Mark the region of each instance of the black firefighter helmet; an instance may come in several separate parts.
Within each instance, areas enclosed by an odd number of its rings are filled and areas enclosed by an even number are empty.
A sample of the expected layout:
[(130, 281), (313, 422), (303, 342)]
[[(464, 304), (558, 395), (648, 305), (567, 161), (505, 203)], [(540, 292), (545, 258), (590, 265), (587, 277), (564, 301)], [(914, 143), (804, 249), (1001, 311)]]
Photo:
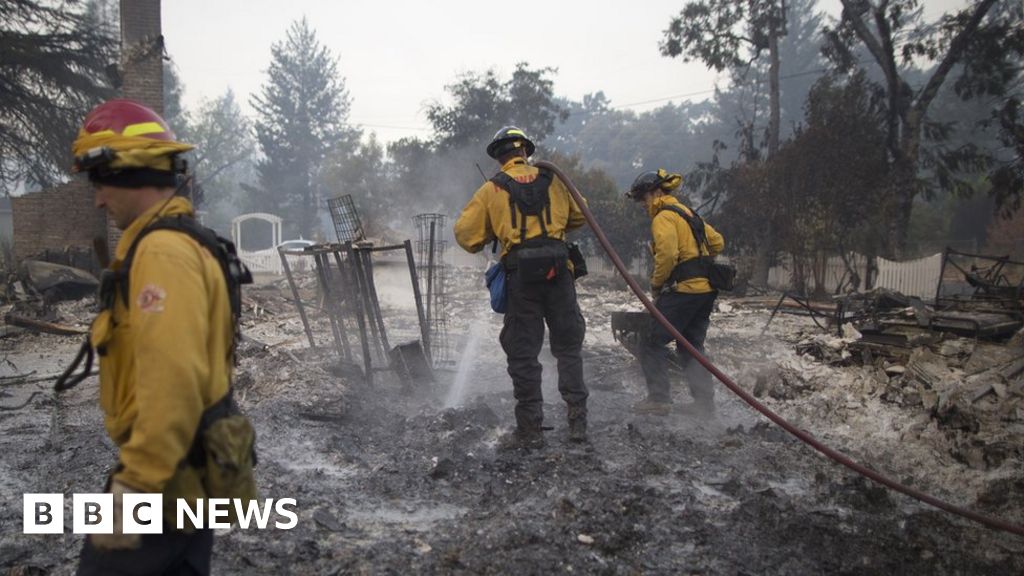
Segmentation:
[(497, 159), (524, 146), (527, 157), (532, 156), (536, 148), (534, 143), (527, 137), (524, 131), (514, 126), (506, 126), (499, 129), (486, 149), (487, 154), (493, 159)]
[(639, 201), (643, 199), (645, 194), (656, 190), (660, 190), (666, 193), (670, 193), (679, 188), (682, 181), (681, 175), (670, 173), (663, 169), (659, 169), (656, 171), (650, 171), (644, 172), (637, 176), (630, 188), (626, 193), (626, 197), (633, 200)]

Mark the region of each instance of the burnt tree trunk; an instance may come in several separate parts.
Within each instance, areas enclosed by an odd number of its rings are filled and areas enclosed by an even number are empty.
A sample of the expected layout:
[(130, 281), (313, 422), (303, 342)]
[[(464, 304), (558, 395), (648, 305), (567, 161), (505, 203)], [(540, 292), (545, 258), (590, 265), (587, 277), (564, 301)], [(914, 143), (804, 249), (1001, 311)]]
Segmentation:
[[(781, 17), (774, 20), (772, 32), (768, 35), (769, 49), (769, 77), (770, 115), (767, 136), (768, 160), (772, 159), (778, 151), (780, 144), (780, 81), (779, 77), (780, 63), (778, 41), (779, 37), (785, 34), (784, 29), (785, 13)], [(771, 211), (775, 205), (777, 195), (769, 183), (766, 204), (769, 208), (758, 236), (750, 282), (758, 286), (766, 286), (772, 261), (777, 250), (777, 240)]]
[[(889, 208), (886, 252), (897, 259), (905, 254), (913, 201), (922, 186), (917, 178), (922, 129), (927, 111), (952, 69), (963, 57), (970, 41), (977, 31), (983, 19), (998, 0), (980, 0), (974, 6), (969, 18), (952, 41), (925, 85), (916, 94), (907, 81), (899, 75), (893, 31), (891, 27), (889, 3), (865, 4), (857, 0), (841, 0), (843, 7), (843, 19), (849, 22), (857, 36), (884, 72), (887, 97), (887, 145), (891, 199)], [(870, 15), (875, 30), (870, 29), (864, 15)]]

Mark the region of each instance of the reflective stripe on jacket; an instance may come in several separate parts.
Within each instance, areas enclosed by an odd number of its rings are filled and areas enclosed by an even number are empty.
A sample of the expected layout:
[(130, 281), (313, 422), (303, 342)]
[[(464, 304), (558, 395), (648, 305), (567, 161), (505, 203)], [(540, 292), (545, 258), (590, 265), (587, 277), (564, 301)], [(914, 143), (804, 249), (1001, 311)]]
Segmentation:
[[(668, 280), (677, 263), (698, 257), (698, 246), (689, 224), (682, 216), (670, 210), (661, 210), (665, 205), (676, 205), (692, 215), (692, 211), (672, 195), (657, 197), (649, 208), (649, 214), (652, 218), (651, 228), (654, 269), (651, 278), (652, 289), (659, 291)], [(696, 294), (712, 292), (707, 278), (692, 278), (675, 283), (675, 292)], [(711, 256), (719, 254), (724, 248), (724, 239), (713, 227), (705, 222), (705, 231)], [(700, 254), (708, 255), (707, 251), (701, 249)]]
[[(455, 238), (459, 245), (470, 253), (477, 253), (497, 237), (502, 246), (501, 256), (505, 255), (510, 248), (520, 243), (520, 229), (512, 226), (508, 192), (488, 181), (479, 188), (462, 211), (454, 226)], [(581, 227), (585, 222), (582, 212), (573, 200), (565, 185), (554, 175), (548, 190), (551, 209), (551, 224), (546, 224), (548, 235), (553, 238), (564, 239), (566, 231)], [(529, 182), (536, 178), (539, 169), (528, 165), (523, 158), (514, 158), (502, 166), (502, 170), (517, 180)], [(542, 235), (538, 217), (530, 216), (527, 220), (527, 239)], [(517, 208), (516, 212), (517, 222), (524, 216)]]
[[(90, 338), (100, 354), (100, 401), (108, 434), (119, 448), (122, 469), (114, 475), (115, 479), (141, 492), (160, 492), (186, 469), (179, 466), (191, 447), (203, 411), (227, 394), (232, 366), (230, 356), (233, 329), (226, 281), (217, 259), (185, 233), (161, 230), (148, 233), (139, 243), (130, 269), (128, 307), (119, 292), (112, 310), (104, 310), (93, 323)], [(156, 217), (194, 213), (190, 201), (177, 196), (147, 211), (132, 223), (118, 242), (112, 269), (120, 268), (132, 242), (149, 222)]]

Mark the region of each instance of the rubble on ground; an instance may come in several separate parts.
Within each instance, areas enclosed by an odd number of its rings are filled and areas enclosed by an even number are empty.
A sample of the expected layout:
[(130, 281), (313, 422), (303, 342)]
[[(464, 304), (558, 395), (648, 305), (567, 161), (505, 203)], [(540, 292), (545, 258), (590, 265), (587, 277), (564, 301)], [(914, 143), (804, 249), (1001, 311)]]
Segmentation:
[[(842, 298), (839, 321), (850, 320), (840, 326), (841, 336), (818, 332), (806, 334), (793, 346), (798, 354), (828, 365), (858, 367), (865, 378), (878, 384), (873, 388), (881, 400), (928, 416), (949, 439), (947, 449), (953, 457), (975, 469), (997, 468), (1020, 451), (1024, 430), (1024, 331), (1019, 301), (1012, 300), (995, 305), (988, 299), (959, 301), (955, 307), (937, 307), (886, 289)], [(755, 390), (779, 398), (799, 394), (801, 386), (769, 387), (762, 378)]]
[[(436, 371), (438, 382), (407, 386), (387, 369), (370, 385), (327, 344), (311, 350), (285, 279), (266, 280), (245, 289), (243, 333), (234, 390), (241, 406), (253, 419), (258, 432), (258, 482), (263, 496), (297, 498), (300, 524), (286, 533), (234, 529), (218, 534), (213, 566), (217, 574), (410, 572), (439, 573), (861, 573), (956, 574), (966, 566), (979, 573), (1018, 573), (1024, 569), (1024, 543), (890, 492), (820, 457), (718, 386), (719, 420), (703, 424), (675, 414), (665, 418), (633, 415), (628, 406), (643, 395), (643, 378), (634, 357), (612, 333), (612, 313), (642, 311), (635, 298), (609, 278), (587, 276), (577, 287), (588, 329), (583, 353), (590, 398), (591, 444), (580, 447), (565, 441), (565, 408), (557, 396), (554, 359), (543, 351), (548, 448), (535, 453), (497, 451), (498, 438), (511, 426), (513, 399), (498, 339), (503, 317), (489, 311), (480, 268), (465, 268), (452, 276), (450, 325), (456, 351), (480, 348), (451, 369)], [(717, 365), (771, 408), (818, 438), (874, 469), (954, 503), (1019, 523), (1024, 519), (1024, 471), (1021, 368), (1024, 333), (995, 342), (946, 332), (889, 346), (900, 353), (860, 345), (865, 339), (854, 321), (824, 332), (805, 316), (780, 315), (762, 336), (775, 296), (760, 303), (723, 297), (714, 314), (706, 348)], [(78, 347), (81, 338), (22, 331), (0, 340), (0, 407), (25, 406), (0, 412), (0, 483), (10, 500), (25, 492), (93, 492), (99, 489), (116, 455), (104, 433), (94, 377), (60, 397), (26, 376), (59, 373)], [(25, 536), (11, 529), (0, 535), (0, 567), (72, 574), (82, 536)], [(19, 313), (85, 329), (94, 308), (89, 298), (52, 305), (19, 302)], [(309, 304), (311, 328), (317, 343), (332, 341), (315, 275), (296, 274), (300, 297)], [(416, 337), (415, 308), (384, 299), (383, 312), (389, 332)], [(0, 525), (20, 526), (20, 505), (0, 510)], [(685, 383), (678, 383), (677, 402), (686, 401)], [(465, 391), (452, 394), (463, 370)], [(892, 309), (906, 316), (908, 305)], [(804, 552), (791, 554), (796, 541)]]

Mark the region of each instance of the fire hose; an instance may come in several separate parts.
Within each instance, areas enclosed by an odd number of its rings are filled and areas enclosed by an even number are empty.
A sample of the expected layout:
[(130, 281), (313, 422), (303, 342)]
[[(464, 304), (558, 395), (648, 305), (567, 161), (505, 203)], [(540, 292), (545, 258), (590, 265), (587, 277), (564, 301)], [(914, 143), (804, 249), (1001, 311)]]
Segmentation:
[(800, 429), (765, 406), (720, 370), (705, 356), (691, 345), (655, 306), (645, 292), (631, 275), (592, 214), (579, 191), (565, 173), (555, 165), (546, 161), (538, 161), (535, 166), (549, 169), (560, 178), (579, 207), (602, 247), (611, 259), (615, 267), (655, 320), (659, 322), (688, 353), (732, 392), (771, 421), (803, 442), (835, 462), (892, 490), (906, 495), (937, 508), (971, 520), (990, 528), (1024, 536), (1024, 527), (1005, 520), (991, 517), (944, 501), (938, 498), (900, 483), (853, 460), (844, 454), (827, 446), (805, 431)]

